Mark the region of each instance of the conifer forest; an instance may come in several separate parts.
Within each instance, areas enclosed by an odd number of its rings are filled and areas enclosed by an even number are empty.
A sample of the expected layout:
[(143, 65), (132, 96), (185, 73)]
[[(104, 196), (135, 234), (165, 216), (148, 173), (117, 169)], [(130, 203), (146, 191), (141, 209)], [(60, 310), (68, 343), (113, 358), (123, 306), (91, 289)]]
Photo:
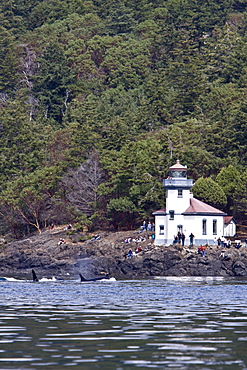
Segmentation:
[(238, 225), (247, 226), (247, 0), (75, 0), (3, 0), (0, 5), (0, 220), (0, 233), (18, 238), (34, 231), (40, 232), (51, 223), (62, 224), (70, 222), (78, 228), (124, 230), (138, 227), (143, 219), (150, 220), (153, 212), (165, 206), (165, 200), (162, 179), (167, 177), (169, 167), (178, 160), (188, 167), (188, 177), (194, 179), (193, 193), (199, 199), (234, 216)]

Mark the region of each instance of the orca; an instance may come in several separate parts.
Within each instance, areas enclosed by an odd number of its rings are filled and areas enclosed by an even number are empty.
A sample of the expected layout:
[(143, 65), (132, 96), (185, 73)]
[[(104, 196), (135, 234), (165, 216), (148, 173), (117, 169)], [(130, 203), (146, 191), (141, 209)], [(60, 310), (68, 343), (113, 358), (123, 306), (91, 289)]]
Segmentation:
[(51, 282), (65, 281), (61, 278), (57, 278), (53, 276), (52, 278), (45, 278), (43, 277), (40, 279), (39, 280), (34, 270), (32, 269), (33, 282), (40, 282), (38, 281), (42, 282), (53, 281)]
[(32, 269), (33, 282), (39, 282), (39, 279), (38, 279), (36, 274), (34, 270)]
[(89, 279), (84, 278), (80, 272), (79, 274), (81, 283), (82, 282), (84, 282), (97, 281), (106, 279), (110, 279), (109, 275), (102, 276), (96, 277)]

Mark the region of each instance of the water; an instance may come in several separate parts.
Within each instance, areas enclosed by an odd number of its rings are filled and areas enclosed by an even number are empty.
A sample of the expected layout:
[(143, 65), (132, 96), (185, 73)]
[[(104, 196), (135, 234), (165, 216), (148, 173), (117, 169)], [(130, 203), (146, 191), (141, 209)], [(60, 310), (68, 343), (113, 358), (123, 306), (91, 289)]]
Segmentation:
[(70, 280), (62, 282), (49, 280), (37, 283), (25, 281), (0, 281), (0, 369), (72, 369), (114, 369), (118, 370), (127, 369), (198, 369), (202, 370), (215, 369), (230, 370), (247, 369), (247, 281), (239, 279), (207, 278), (159, 278), (155, 279), (119, 281), (103, 281), (82, 283)]

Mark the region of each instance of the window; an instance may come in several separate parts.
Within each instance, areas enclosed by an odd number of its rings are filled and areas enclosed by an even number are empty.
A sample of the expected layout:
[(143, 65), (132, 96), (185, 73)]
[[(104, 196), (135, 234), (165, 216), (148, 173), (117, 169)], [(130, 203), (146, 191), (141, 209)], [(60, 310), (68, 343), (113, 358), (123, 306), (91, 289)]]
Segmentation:
[(183, 231), (183, 225), (177, 225), (177, 230), (178, 234), (179, 232), (182, 233)]
[(170, 210), (169, 212), (170, 218), (170, 220), (174, 220), (174, 210)]
[(204, 219), (202, 221), (202, 234), (205, 235), (207, 234), (207, 221), (208, 220)]
[(159, 229), (160, 228), (159, 236), (160, 235), (164, 235), (164, 225), (160, 225)]
[(217, 235), (217, 220), (213, 220), (213, 235)]
[(178, 198), (182, 198), (183, 196), (183, 190), (182, 189), (178, 189)]

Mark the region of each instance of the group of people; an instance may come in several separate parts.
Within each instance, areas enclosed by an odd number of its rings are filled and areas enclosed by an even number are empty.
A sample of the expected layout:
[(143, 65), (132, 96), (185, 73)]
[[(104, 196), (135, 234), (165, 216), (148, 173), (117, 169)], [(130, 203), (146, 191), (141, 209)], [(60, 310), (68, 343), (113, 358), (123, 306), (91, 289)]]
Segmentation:
[[(242, 245), (240, 240), (236, 241), (232, 244), (232, 242), (229, 238), (228, 240), (223, 236), (221, 237), (218, 238), (218, 240), (215, 236), (214, 242), (215, 246), (217, 243), (218, 247), (226, 248), (230, 248), (233, 245), (236, 249), (239, 249)], [(245, 241), (245, 245), (247, 248), (247, 238)]]
[(214, 244), (216, 245), (217, 243), (218, 247), (226, 248), (230, 248), (231, 246), (231, 240), (229, 239), (227, 240), (223, 235), (222, 237), (219, 237), (218, 240), (215, 236), (214, 240)]
[[(182, 244), (182, 246), (184, 246), (186, 237), (185, 238), (185, 234), (182, 232), (181, 234), (180, 230), (177, 234), (178, 235), (175, 235), (173, 240), (173, 244)], [(190, 244), (190, 246), (193, 246), (194, 236), (194, 235), (192, 232), (189, 236)]]
[(181, 244), (182, 242), (182, 247), (183, 245), (184, 247), (185, 237), (184, 233), (178, 232), (177, 235), (174, 235), (173, 244)]
[(132, 249), (129, 249), (127, 256), (127, 258), (131, 258), (135, 255), (136, 255), (141, 252), (143, 251), (141, 250), (143, 250), (141, 246), (139, 246), (133, 253)]
[(155, 224), (150, 222), (150, 220), (147, 224), (145, 220), (144, 220), (142, 225), (140, 229), (140, 232), (145, 231), (154, 231), (155, 229)]
[[(218, 239), (218, 246), (222, 246), (222, 248), (221, 252), (220, 257), (225, 257), (225, 252), (224, 248), (230, 248), (230, 247), (232, 244), (230, 240), (230, 239), (226, 242), (225, 243), (224, 237)], [(240, 249), (242, 246), (241, 242), (239, 239), (235, 245), (234, 243), (234, 247), (237, 249)], [(245, 239), (245, 245), (243, 246), (247, 247), (247, 239)]]
[(206, 255), (207, 244), (205, 245), (202, 246), (202, 244), (198, 249), (198, 254), (201, 254), (202, 257), (205, 257)]
[(137, 238), (139, 239), (131, 238), (126, 238), (124, 242), (125, 243), (130, 243), (132, 242), (137, 243), (146, 241), (146, 238), (141, 236), (142, 237)]

